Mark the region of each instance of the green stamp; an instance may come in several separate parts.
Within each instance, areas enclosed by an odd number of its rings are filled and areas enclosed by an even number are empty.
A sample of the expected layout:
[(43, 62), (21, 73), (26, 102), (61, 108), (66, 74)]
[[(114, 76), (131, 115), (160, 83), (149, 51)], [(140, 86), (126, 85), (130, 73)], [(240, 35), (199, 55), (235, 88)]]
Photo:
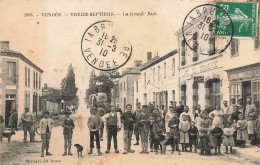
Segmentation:
[(215, 5), (220, 7), (227, 12), (228, 16), (224, 14), (220, 11), (222, 10), (218, 8), (216, 8), (215, 14), (216, 26), (214, 26), (214, 34), (217, 36), (230, 36), (226, 34), (230, 29), (230, 23), (228, 24), (224, 23), (229, 19), (231, 19), (233, 24), (233, 37), (254, 37), (256, 36), (257, 16), (258, 11), (257, 7), (257, 3), (251, 3), (245, 2), (247, 3), (231, 2), (216, 2), (216, 4)]

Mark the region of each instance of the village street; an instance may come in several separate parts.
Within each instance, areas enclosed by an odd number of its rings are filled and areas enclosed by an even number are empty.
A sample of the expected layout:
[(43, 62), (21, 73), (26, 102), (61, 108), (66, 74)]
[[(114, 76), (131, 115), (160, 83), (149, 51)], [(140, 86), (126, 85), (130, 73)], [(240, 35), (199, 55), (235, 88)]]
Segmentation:
[[(21, 131), (14, 135), (11, 143), (7, 143), (6, 138), (0, 145), (0, 164), (3, 165), (17, 164), (26, 165), (40, 164), (55, 165), (62, 165), (66, 164), (71, 165), (99, 164), (98, 165), (116, 164), (120, 162), (125, 165), (141, 164), (143, 165), (148, 164), (180, 164), (185, 165), (191, 162), (195, 164), (206, 165), (210, 164), (213, 165), (240, 165), (245, 164), (252, 165), (257, 163), (235, 155), (227, 155), (223, 154), (219, 156), (201, 156), (197, 154), (186, 152), (179, 156), (177, 153), (170, 155), (169, 146), (166, 155), (156, 155), (153, 151), (146, 155), (138, 154), (141, 150), (141, 146), (135, 146), (131, 147), (137, 152), (131, 154), (123, 155), (123, 130), (120, 131), (118, 137), (118, 144), (120, 152), (119, 154), (115, 154), (113, 149), (110, 154), (105, 154), (106, 146), (106, 132), (104, 132), (104, 141), (101, 142), (101, 150), (104, 154), (101, 156), (97, 156), (97, 152), (95, 148), (92, 156), (88, 155), (89, 147), (89, 134), (87, 126), (87, 118), (89, 115), (89, 110), (86, 108), (82, 108), (76, 112), (78, 113), (70, 115), (72, 119), (76, 119), (72, 145), (77, 143), (82, 145), (84, 147), (83, 158), (77, 158), (76, 149), (73, 145), (72, 150), (73, 156), (61, 156), (64, 151), (63, 146), (63, 140), (62, 127), (60, 126), (54, 128), (52, 134), (50, 146), (50, 151), (53, 155), (48, 157), (40, 158), (41, 142), (23, 144), (22, 140), (23, 138), (23, 132)], [(40, 136), (36, 134), (36, 140), (40, 140)], [(134, 135), (133, 137), (133, 143), (135, 142)], [(223, 148), (221, 153), (224, 153)]]

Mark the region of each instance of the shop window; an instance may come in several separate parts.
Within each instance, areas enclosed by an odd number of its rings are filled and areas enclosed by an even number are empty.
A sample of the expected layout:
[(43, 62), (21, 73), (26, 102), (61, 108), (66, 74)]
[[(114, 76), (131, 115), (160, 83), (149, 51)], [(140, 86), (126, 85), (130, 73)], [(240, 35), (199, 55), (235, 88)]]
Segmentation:
[(14, 62), (7, 62), (7, 85), (12, 85), (16, 84), (16, 63)]
[(233, 39), (231, 42), (231, 57), (235, 57), (239, 55), (239, 39)]
[(181, 85), (181, 100), (184, 105), (186, 105), (186, 85)]
[(253, 83), (253, 101), (260, 101), (260, 81), (256, 81), (254, 82)]
[(197, 83), (193, 83), (193, 110), (195, 110), (198, 105), (198, 84)]
[(233, 83), (235, 84), (231, 84), (230, 87), (230, 101), (233, 97), (234, 98), (236, 102), (237, 104), (237, 102), (241, 97), (241, 85), (238, 83)]
[(193, 33), (193, 62), (197, 61), (198, 59), (198, 49), (197, 36), (197, 32)]
[(185, 40), (182, 40), (181, 45), (181, 66), (184, 66), (186, 64), (185, 55), (186, 54), (185, 49)]

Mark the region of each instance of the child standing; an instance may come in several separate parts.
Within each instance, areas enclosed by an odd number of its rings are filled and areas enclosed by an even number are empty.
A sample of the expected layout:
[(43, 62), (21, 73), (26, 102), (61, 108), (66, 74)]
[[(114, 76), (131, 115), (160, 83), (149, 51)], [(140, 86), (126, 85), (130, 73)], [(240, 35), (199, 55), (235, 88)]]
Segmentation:
[(182, 115), (182, 120), (179, 125), (180, 133), (180, 142), (182, 145), (182, 150), (183, 152), (188, 150), (186, 148), (187, 146), (188, 144), (189, 146), (189, 134), (188, 132), (190, 128), (190, 124), (186, 117), (186, 115)]
[(209, 137), (207, 135), (207, 131), (205, 130), (201, 130), (200, 133), (199, 137), (200, 135), (199, 147), (200, 145), (200, 153), (198, 154), (202, 155), (206, 154), (204, 155), (210, 155), (210, 151), (209, 153), (210, 149), (209, 142), (210, 142)]
[(223, 145), (226, 146), (226, 152), (224, 153), (228, 153), (228, 145), (230, 148), (230, 154), (232, 154), (233, 153), (232, 148), (235, 144), (234, 145), (234, 140), (233, 136), (234, 132), (234, 128), (230, 126), (232, 125), (230, 123), (226, 123), (226, 125), (223, 131), (224, 134)]
[(215, 149), (215, 155), (220, 154), (221, 154), (220, 150), (222, 141), (222, 137), (223, 133), (222, 129), (220, 128), (218, 123), (215, 123), (215, 128), (211, 131), (213, 138), (214, 145)]
[(258, 139), (257, 137), (258, 140), (257, 145), (258, 143), (258, 147), (260, 147), (260, 113), (258, 116), (258, 119), (256, 119), (255, 124), (255, 131), (257, 135)]
[(94, 152), (92, 151), (94, 147), (94, 135), (96, 139), (96, 147), (98, 151), (99, 156), (100, 155), (102, 154), (100, 150), (100, 145), (99, 130), (102, 126), (103, 121), (102, 121), (100, 116), (98, 114), (97, 116), (98, 110), (98, 109), (94, 107), (94, 108), (91, 109), (91, 115), (88, 119), (88, 127), (90, 131), (90, 150), (88, 154), (92, 154)]
[(175, 111), (174, 110), (173, 115), (168, 124), (168, 125), (170, 128), (170, 136), (173, 140), (172, 149), (172, 155), (174, 152), (175, 147), (178, 152), (180, 156), (179, 141), (180, 137), (179, 130), (179, 119), (177, 117), (177, 112)]
[(239, 141), (240, 146), (238, 147), (242, 148), (245, 148), (245, 144), (247, 139), (247, 121), (243, 118), (243, 114), (241, 112), (239, 115), (239, 120), (237, 122), (237, 141)]
[[(159, 145), (162, 150), (162, 147), (160, 142), (163, 140), (164, 125), (163, 121), (160, 115), (159, 114), (159, 109), (154, 109), (154, 123), (153, 121), (152, 131), (154, 135), (154, 143), (155, 153), (158, 154), (158, 153)], [(163, 151), (162, 154), (164, 154)]]
[[(74, 122), (71, 118), (70, 120), (70, 114), (73, 112), (69, 111), (65, 111), (66, 118), (63, 121), (62, 125), (63, 129), (64, 141), (64, 151), (63, 156), (66, 156), (67, 154), (68, 153), (68, 155), (72, 155), (71, 150), (72, 137), (73, 133), (73, 129), (75, 128)], [(67, 151), (68, 148), (68, 152)]]
[(190, 141), (191, 151), (192, 153), (192, 147), (194, 144), (195, 152), (196, 154), (197, 152), (197, 147), (198, 137), (197, 139), (198, 135), (198, 130), (196, 126), (195, 127), (195, 122), (192, 121), (190, 124), (191, 124), (191, 127), (189, 131), (189, 137)]

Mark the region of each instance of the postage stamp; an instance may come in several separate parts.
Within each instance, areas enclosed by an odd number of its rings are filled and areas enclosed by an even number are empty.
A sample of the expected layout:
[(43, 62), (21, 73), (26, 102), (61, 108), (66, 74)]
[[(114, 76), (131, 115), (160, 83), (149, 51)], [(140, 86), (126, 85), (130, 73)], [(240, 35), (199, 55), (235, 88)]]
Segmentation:
[[(212, 4), (204, 4), (195, 7), (187, 14), (185, 18), (183, 23), (182, 30), (183, 38), (189, 48), (195, 52), (204, 55), (212, 55), (221, 53), (225, 51), (229, 45), (232, 39), (234, 31), (232, 21), (228, 13), (220, 7)], [(221, 24), (226, 28), (224, 32), (226, 36), (216, 36), (213, 31), (219, 32), (219, 20), (215, 20), (215, 13), (216, 11), (220, 14), (226, 18), (224, 23)]]
[[(231, 19), (233, 23), (234, 27), (234, 37), (255, 37), (256, 35), (257, 15), (257, 7), (258, 7), (257, 3), (253, 3), (245, 2), (247, 3), (231, 2), (216, 2), (215, 4), (223, 9), (227, 12)], [(216, 8), (216, 12), (215, 15), (216, 19), (220, 24), (217, 31), (214, 31), (214, 34), (218, 36), (227, 36), (226, 32), (225, 34), (226, 28), (225, 23), (228, 18), (227, 15), (223, 15), (218, 11), (222, 11), (221, 10), (220, 8)]]
[(118, 69), (118, 68), (123, 66), (129, 60), (132, 53), (132, 45), (128, 42), (124, 42), (124, 40), (118, 36), (114, 27), (114, 23), (110, 21), (104, 20), (106, 21), (100, 21), (95, 23), (88, 27), (83, 35), (81, 42), (81, 48), (83, 56), (87, 63), (94, 68), (102, 71), (106, 71)]

